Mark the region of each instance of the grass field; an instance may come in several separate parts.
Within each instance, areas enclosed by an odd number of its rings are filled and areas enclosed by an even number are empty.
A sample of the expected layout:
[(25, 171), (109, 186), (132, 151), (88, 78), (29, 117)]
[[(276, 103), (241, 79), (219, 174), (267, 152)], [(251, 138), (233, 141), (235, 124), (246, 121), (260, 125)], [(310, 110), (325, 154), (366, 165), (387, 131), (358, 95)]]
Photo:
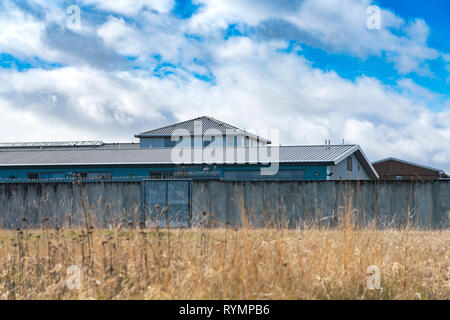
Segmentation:
[[(194, 229), (96, 230), (92, 228), (82, 229), (0, 231), (0, 298), (5, 299), (450, 299), (450, 231), (378, 230), (357, 230), (349, 225), (332, 230), (321, 230), (313, 228), (306, 230), (263, 229), (257, 230), (249, 228), (212, 230)], [(381, 279), (381, 289), (369, 289), (367, 283), (369, 277), (368, 266), (379, 267)]]

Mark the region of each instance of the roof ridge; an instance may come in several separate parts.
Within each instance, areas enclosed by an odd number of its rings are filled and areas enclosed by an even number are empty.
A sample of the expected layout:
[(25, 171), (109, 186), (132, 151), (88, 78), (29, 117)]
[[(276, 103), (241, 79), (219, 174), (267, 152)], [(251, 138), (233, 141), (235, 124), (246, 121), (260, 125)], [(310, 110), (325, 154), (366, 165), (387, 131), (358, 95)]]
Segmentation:
[(246, 131), (239, 128), (224, 122), (220, 120), (216, 119), (212, 117), (207, 116), (203, 116), (213, 121), (222, 125), (227, 126), (231, 128), (240, 130), (241, 131), (245, 132)]
[(193, 121), (204, 118), (209, 118), (206, 116), (202, 116), (191, 119), (187, 119), (189, 120), (182, 121), (172, 124), (160, 127), (150, 130), (148, 130), (142, 133), (137, 134), (139, 135), (146, 134), (146, 133), (158, 130), (164, 129), (178, 125), (183, 124), (188, 122)]
[[(71, 147), (61, 147), (53, 149), (29, 148), (0, 148), (0, 153), (3, 152), (54, 152), (71, 151), (75, 152), (84, 151), (121, 151), (130, 150), (151, 152), (165, 150), (169, 149), (170, 151), (174, 147), (148, 148), (124, 148), (118, 149), (105, 147), (105, 145), (132, 144), (138, 145), (140, 143), (134, 143), (106, 143), (101, 147), (94, 147), (90, 146), (86, 147), (79, 147), (75, 148)], [(326, 145), (291, 145), (271, 146), (267, 146), (267, 148), (288, 148), (311, 147), (329, 147)], [(219, 149), (233, 148), (238, 149), (253, 149), (264, 148), (259, 146), (250, 147), (242, 146), (234, 147), (236, 146), (228, 146), (224, 147), (216, 147)], [(339, 146), (353, 147), (358, 145), (333, 145), (341, 147)], [(193, 149), (206, 149), (203, 147), (187, 147)]]
[(104, 143), (103, 141), (99, 140), (54, 140), (52, 141), (14, 141), (4, 142), (0, 142), (0, 144), (13, 144), (36, 143), (74, 143), (93, 142), (99, 142)]
[(358, 146), (358, 144), (339, 144), (329, 145), (321, 144), (317, 144), (315, 145), (282, 145), (282, 147), (335, 147), (339, 146), (340, 147), (344, 146), (349, 147)]

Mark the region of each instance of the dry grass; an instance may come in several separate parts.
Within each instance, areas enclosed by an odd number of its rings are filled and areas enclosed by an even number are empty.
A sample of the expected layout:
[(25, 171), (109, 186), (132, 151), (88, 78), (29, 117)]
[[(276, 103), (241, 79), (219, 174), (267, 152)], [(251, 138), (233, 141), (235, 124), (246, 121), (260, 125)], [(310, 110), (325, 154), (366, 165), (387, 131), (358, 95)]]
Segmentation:
[[(92, 229), (0, 231), (0, 298), (5, 299), (450, 299), (450, 260), (449, 255), (450, 231), (378, 230), (357, 230), (350, 225), (332, 230), (321, 230), (314, 228), (305, 230), (263, 229), (257, 230), (246, 228), (240, 230), (228, 229), (213, 230), (192, 229), (96, 230)], [(366, 285), (367, 269), (372, 264), (381, 268), (382, 290), (369, 290)], [(80, 291), (67, 289), (67, 268), (71, 265), (81, 266), (82, 274)]]

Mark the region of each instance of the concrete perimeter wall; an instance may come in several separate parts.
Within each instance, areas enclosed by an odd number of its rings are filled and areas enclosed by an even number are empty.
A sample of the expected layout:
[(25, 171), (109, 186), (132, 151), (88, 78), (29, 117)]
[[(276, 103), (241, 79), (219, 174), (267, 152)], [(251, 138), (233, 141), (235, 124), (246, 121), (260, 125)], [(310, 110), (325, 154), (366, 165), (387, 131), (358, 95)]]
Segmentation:
[(66, 226), (76, 226), (85, 225), (87, 216), (89, 224), (104, 227), (115, 226), (121, 223), (125, 225), (142, 219), (141, 196), (141, 182), (114, 182), (112, 183), (85, 183), (81, 184), (73, 183), (12, 183), (0, 184), (0, 226), (4, 228), (22, 228)]
[(336, 226), (343, 222), (345, 217), (351, 217), (356, 224), (363, 227), (372, 224), (379, 228), (404, 227), (408, 222), (411, 227), (424, 228), (450, 228), (450, 181), (443, 180), (434, 182), (376, 181), (321, 181), (269, 182), (241, 182), (197, 181), (193, 182), (192, 209), (192, 220), (194, 224), (202, 221), (210, 226), (240, 226), (246, 222), (256, 227), (275, 226), (302, 227), (306, 225)]
[[(195, 226), (225, 227), (239, 227), (248, 222), (256, 227), (277, 226), (301, 227), (311, 224), (330, 227), (338, 225), (344, 221), (345, 213), (351, 212), (351, 216), (358, 225), (363, 226), (373, 223), (380, 228), (405, 226), (408, 221), (412, 227), (427, 229), (432, 228), (450, 228), (450, 181), (446, 180), (431, 182), (381, 181), (296, 181), (274, 182), (231, 182), (204, 180), (192, 182), (191, 223)], [(144, 223), (148, 225), (149, 214), (145, 212), (141, 182), (107, 182), (103, 183), (10, 183), (0, 184), (0, 228), (22, 228), (68, 226), (77, 226), (84, 225), (86, 221), (98, 227), (134, 226)]]

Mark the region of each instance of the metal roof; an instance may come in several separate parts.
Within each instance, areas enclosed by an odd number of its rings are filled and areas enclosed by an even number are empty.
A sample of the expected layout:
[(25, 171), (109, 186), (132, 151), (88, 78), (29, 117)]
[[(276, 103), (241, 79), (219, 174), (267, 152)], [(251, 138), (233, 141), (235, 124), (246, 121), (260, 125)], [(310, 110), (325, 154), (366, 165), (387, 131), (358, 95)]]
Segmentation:
[[(204, 134), (208, 131), (217, 131), (224, 134), (227, 133), (251, 136), (265, 142), (270, 143), (267, 139), (261, 137), (218, 120), (211, 117), (203, 116), (197, 118), (162, 127), (145, 132), (135, 135), (135, 137), (142, 138), (140, 137), (159, 136), (170, 136), (177, 130), (187, 130), (190, 134), (199, 133)], [(195, 128), (196, 124), (201, 124), (201, 131), (197, 128)]]
[[(140, 148), (139, 143), (109, 143), (101, 146), (33, 148), (27, 147), (7, 148), (9, 149), (0, 148), (0, 167), (72, 166), (91, 165), (128, 165), (151, 164), (174, 164), (172, 157), (173, 148)], [(358, 145), (309, 145), (307, 146), (293, 146), (267, 147), (271, 155), (279, 149), (279, 163), (291, 163), (332, 165), (340, 162), (352, 154), (356, 156), (369, 175), (375, 179), (379, 176)], [(219, 148), (215, 151), (223, 156), (216, 163), (234, 164), (233, 163), (243, 164), (249, 162), (243, 161), (227, 160), (223, 149)], [(256, 153), (259, 148), (251, 148), (239, 147), (234, 149), (238, 152), (247, 149)], [(196, 161), (192, 158), (185, 164), (198, 164), (207, 163), (204, 161)], [(270, 162), (277, 162), (276, 159)]]
[[(72, 164), (76, 165), (95, 164), (169, 164), (173, 163), (171, 159), (173, 148), (159, 148), (107, 149), (97, 148), (95, 149), (35, 150), (28, 150), (0, 151), (0, 166), (26, 166), (49, 165), (63, 165)], [(293, 146), (267, 147), (270, 152), (275, 148), (279, 148), (280, 162), (325, 163), (335, 162), (342, 157), (347, 155), (351, 151), (355, 151), (357, 146), (349, 145), (327, 146)], [(256, 148), (234, 148), (243, 150), (248, 149), (254, 151), (259, 150)], [(215, 149), (219, 152), (224, 149)]]
[[(108, 148), (105, 146), (99, 148), (83, 149), (62, 149), (42, 150), (38, 149), (16, 150), (0, 150), (0, 166), (5, 165), (26, 165), (65, 164), (69, 163), (78, 164), (84, 164), (93, 163), (97, 164), (130, 163), (171, 163), (171, 156), (173, 148), (139, 148), (139, 144), (131, 144), (132, 148), (118, 147), (121, 145), (111, 145)], [(280, 158), (280, 162), (335, 162), (344, 156), (347, 156), (349, 152), (354, 152), (359, 147), (354, 145), (342, 145), (328, 146), (324, 145), (322, 146), (293, 146), (267, 147), (272, 152), (275, 148), (279, 148)], [(234, 148), (238, 150), (241, 149), (257, 150), (257, 148)]]
[(57, 142), (22, 142), (0, 143), (0, 148), (39, 148), (60, 147), (88, 147), (86, 146), (94, 147), (98, 147), (104, 144), (102, 141), (61, 141)]
[(0, 152), (9, 151), (21, 151), (44, 150), (48, 151), (51, 150), (67, 151), (74, 150), (112, 150), (121, 149), (125, 150), (134, 149), (140, 149), (140, 143), (112, 143), (92, 144), (72, 144), (60, 145), (54, 142), (37, 142), (30, 143), (24, 142), (22, 143), (4, 143), (0, 144)]

